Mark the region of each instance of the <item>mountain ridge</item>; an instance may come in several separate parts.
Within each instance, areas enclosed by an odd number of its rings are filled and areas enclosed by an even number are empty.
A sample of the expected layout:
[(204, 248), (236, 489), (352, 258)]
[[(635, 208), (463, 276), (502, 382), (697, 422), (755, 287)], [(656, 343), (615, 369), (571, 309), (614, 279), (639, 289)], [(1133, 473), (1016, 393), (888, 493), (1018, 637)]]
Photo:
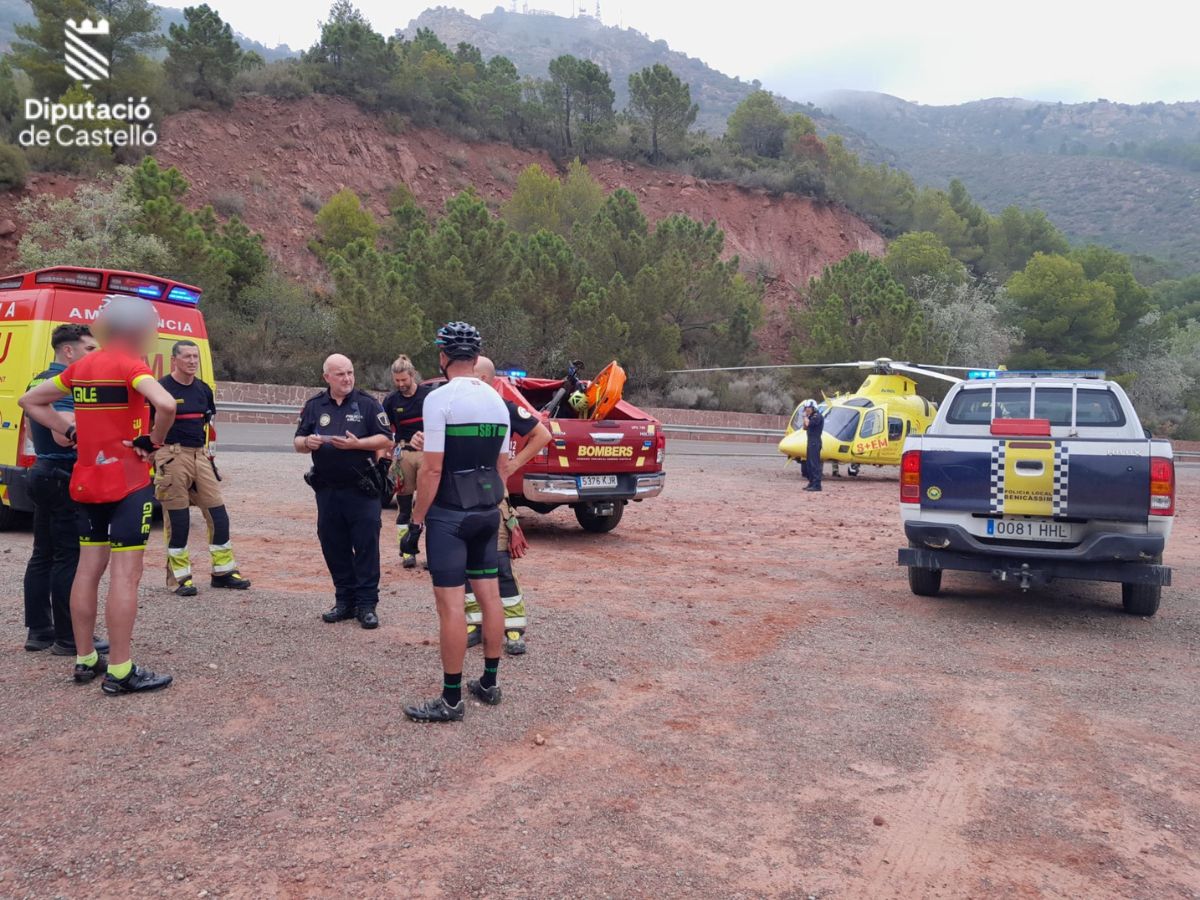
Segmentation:
[(838, 91), (822, 96), (823, 108), (893, 153), (897, 164), (924, 185), (944, 188), (951, 178), (961, 179), (976, 200), (993, 212), (1011, 204), (1040, 207), (1073, 241), (1102, 243), (1127, 253), (1150, 254), (1168, 263), (1177, 273), (1200, 270), (1200, 245), (1193, 238), (1200, 229), (1200, 101), (1123, 104), (1103, 99), (1073, 104), (994, 97), (953, 106), (926, 105), (875, 92)]

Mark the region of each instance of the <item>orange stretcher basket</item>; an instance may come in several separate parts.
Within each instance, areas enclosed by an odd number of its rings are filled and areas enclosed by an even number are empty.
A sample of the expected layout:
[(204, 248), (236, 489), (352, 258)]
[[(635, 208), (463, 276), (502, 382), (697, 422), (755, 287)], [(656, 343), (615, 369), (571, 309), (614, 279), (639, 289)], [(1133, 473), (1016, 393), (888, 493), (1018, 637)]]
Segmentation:
[(614, 360), (607, 365), (596, 377), (587, 388), (586, 393), (592, 421), (606, 418), (615, 408), (622, 398), (626, 377), (624, 369)]

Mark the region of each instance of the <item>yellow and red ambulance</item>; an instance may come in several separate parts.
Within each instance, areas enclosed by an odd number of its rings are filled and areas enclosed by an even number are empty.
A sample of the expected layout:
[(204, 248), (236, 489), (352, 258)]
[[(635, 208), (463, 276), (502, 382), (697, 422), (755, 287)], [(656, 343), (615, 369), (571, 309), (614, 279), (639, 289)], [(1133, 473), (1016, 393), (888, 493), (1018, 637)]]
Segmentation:
[(212, 358), (203, 316), (199, 309), (201, 289), (171, 279), (124, 271), (84, 267), (62, 266), (0, 277), (0, 529), (10, 527), (32, 508), (28, 488), (28, 471), (34, 461), (33, 448), (17, 401), (35, 376), (46, 369), (53, 358), (50, 335), (58, 325), (69, 323), (89, 324), (96, 318), (104, 297), (110, 294), (127, 294), (151, 300), (159, 314), (159, 339), (147, 362), (157, 379), (168, 373), (171, 345), (179, 339), (190, 339), (199, 346), (201, 358), (199, 377), (212, 384)]

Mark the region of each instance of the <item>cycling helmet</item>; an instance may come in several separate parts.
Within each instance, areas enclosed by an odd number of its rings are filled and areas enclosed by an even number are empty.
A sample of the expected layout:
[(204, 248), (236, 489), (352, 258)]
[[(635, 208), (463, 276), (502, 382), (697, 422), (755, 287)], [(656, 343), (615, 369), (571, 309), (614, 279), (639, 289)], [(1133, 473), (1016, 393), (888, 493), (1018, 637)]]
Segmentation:
[(473, 360), (480, 355), (482, 348), (482, 339), (478, 330), (473, 326), (464, 322), (450, 322), (438, 329), (435, 343), (446, 356), (452, 360)]
[(590, 405), (586, 393), (581, 390), (577, 390), (570, 395), (568, 399), (568, 403), (573, 410), (581, 416), (585, 415)]

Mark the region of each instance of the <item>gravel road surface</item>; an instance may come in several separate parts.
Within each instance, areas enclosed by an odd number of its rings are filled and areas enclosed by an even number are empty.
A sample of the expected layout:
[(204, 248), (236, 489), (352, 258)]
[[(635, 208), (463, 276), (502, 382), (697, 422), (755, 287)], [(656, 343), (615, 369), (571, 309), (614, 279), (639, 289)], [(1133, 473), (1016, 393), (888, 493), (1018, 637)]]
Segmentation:
[[(428, 575), (399, 568), (392, 525), (384, 522), (385, 572), (378, 631), (320, 622), (332, 594), (315, 540), (314, 501), (300, 477), (308, 461), (292, 453), (235, 452), (222, 455), (236, 552), (253, 591), (178, 598), (163, 589), (161, 533), (148, 551), (134, 658), (177, 678), (165, 693), (110, 698), (70, 682), (70, 660), (23, 651), (20, 588), (29, 535), (0, 533), (0, 664), (5, 678), (0, 736), (0, 897), (912, 897), (1200, 898), (1200, 550), (1200, 468), (1180, 469), (1180, 516), (1167, 558), (1176, 576), (1153, 620), (1123, 615), (1117, 586), (1063, 582), (1025, 595), (980, 576), (948, 574), (944, 598), (914, 598), (895, 559), (900, 542), (894, 473), (829, 480), (822, 496), (801, 493), (799, 471), (758, 450), (698, 455), (690, 444), (669, 455), (667, 493), (630, 509), (612, 535), (585, 535), (568, 512), (523, 516), (533, 551), (518, 567), (532, 613), (528, 656), (501, 663), (502, 706), (469, 706), (464, 724), (420, 727), (403, 719), (403, 703), (436, 693), (440, 676)], [(208, 562), (197, 515), (192, 544), (199, 572)], [(481, 653), (471, 650), (466, 675), (482, 671)]]

